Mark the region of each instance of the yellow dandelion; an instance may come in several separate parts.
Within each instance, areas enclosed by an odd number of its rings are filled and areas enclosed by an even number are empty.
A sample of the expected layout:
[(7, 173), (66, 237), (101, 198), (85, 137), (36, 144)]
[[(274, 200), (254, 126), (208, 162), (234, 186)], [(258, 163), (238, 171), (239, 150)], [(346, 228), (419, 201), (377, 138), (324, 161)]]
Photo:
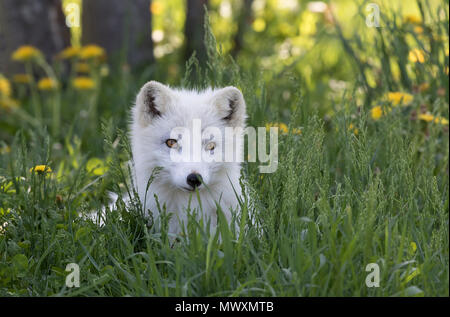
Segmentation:
[(416, 24), (421, 24), (422, 22), (421, 18), (419, 16), (413, 15), (407, 15), (406, 17), (405, 15), (404, 21), (405, 23)]
[(32, 46), (28, 45), (24, 45), (15, 50), (12, 55), (12, 60), (22, 62), (34, 59), (40, 56), (41, 56), (41, 52), (36, 48)]
[(417, 248), (417, 246), (415, 242), (413, 240), (410, 244), (410, 246), (409, 250), (411, 254), (414, 254), (416, 252)]
[(383, 115), (383, 111), (381, 106), (376, 106), (370, 110), (370, 114), (372, 118), (372, 119), (377, 120)]
[(287, 134), (288, 132), (288, 128), (286, 124), (282, 123), (269, 123), (267, 124), (266, 125), (266, 129), (269, 133), (271, 127), (276, 127), (282, 132), (280, 133)]
[(9, 80), (4, 77), (0, 75), (0, 96), (6, 97), (10, 97), (11, 95), (11, 86)]
[(277, 125), (279, 129), (280, 129), (283, 134), (287, 134), (288, 132), (288, 127), (287, 125), (283, 123), (280, 123)]
[(94, 88), (95, 87), (95, 83), (91, 78), (87, 77), (77, 77), (72, 81), (72, 85), (75, 89), (80, 90), (89, 90)]
[(446, 125), (450, 124), (449, 123), (448, 119), (441, 117), (436, 117), (432, 115), (429, 113), (424, 113), (419, 115), (418, 114), (418, 119), (424, 121), (429, 122), (433, 122), (439, 124)]
[(81, 48), (79, 55), (81, 59), (86, 59), (101, 58), (105, 57), (105, 50), (99, 46), (92, 44), (88, 45), (87, 45)]
[(52, 171), (52, 170), (49, 166), (45, 165), (37, 165), (29, 170), (31, 171), (29, 172), (33, 172), (33, 171), (39, 174), (47, 173), (51, 173)]
[(302, 132), (301, 129), (295, 128), (293, 128), (292, 131), (293, 134), (298, 134), (299, 136)]
[[(266, 126), (266, 131), (269, 132), (271, 127), (277, 127), (283, 135), (284, 134), (288, 134), (289, 130), (288, 126), (284, 123), (267, 123)], [(301, 129), (297, 128), (293, 128), (292, 130), (291, 128), (291, 133), (296, 134), (300, 134), (302, 133)]]
[(75, 57), (79, 54), (80, 50), (80, 48), (71, 46), (66, 48), (57, 55), (57, 58), (62, 59), (71, 59)]
[(449, 56), (449, 49), (448, 47), (445, 51), (445, 56)]
[(90, 72), (90, 68), (89, 64), (84, 62), (80, 62), (75, 65), (75, 70), (80, 73), (88, 73)]
[(30, 75), (26, 74), (16, 74), (13, 76), (13, 80), (15, 83), (24, 84), (30, 83), (32, 79)]
[(55, 90), (58, 86), (58, 84), (56, 80), (46, 77), (48, 78), (42, 78), (38, 83), (38, 89), (43, 90)]
[(162, 13), (163, 9), (163, 4), (160, 2), (156, 1), (152, 1), (150, 5), (150, 12), (154, 15), (158, 15)]
[(416, 48), (409, 52), (408, 58), (411, 62), (416, 63), (423, 63), (425, 62), (425, 58), (424, 51)]
[(425, 114), (420, 114), (418, 117), (419, 120), (422, 120), (427, 122), (431, 122), (434, 118), (434, 116), (428, 113), (423, 113)]
[(414, 29), (413, 29), (416, 34), (423, 34), (424, 30), (423, 27), (419, 26), (415, 26)]
[(260, 32), (264, 31), (266, 27), (266, 23), (264, 19), (260, 18), (256, 18), (252, 25), (254, 31), (259, 32)]
[(352, 123), (348, 126), (348, 130), (351, 131), (356, 135), (358, 135), (359, 131), (359, 130), (360, 129), (356, 128), (355, 127)]
[(402, 104), (405, 105), (409, 104), (414, 98), (413, 95), (407, 93), (399, 92), (390, 92), (387, 94), (387, 98), (389, 102), (390, 102), (395, 106)]
[(0, 99), (0, 108), (2, 108), (6, 110), (11, 110), (18, 107), (19, 106), (19, 102), (17, 100), (9, 98), (2, 98), (4, 99)]

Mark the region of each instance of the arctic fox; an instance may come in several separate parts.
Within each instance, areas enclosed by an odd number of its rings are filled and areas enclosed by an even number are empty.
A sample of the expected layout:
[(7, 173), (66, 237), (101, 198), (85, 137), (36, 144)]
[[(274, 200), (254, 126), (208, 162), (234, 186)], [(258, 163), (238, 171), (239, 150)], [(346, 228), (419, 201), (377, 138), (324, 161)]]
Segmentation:
[[(220, 205), (227, 221), (231, 222), (232, 210), (239, 213), (239, 202), (242, 192), (239, 180), (242, 166), (237, 159), (227, 160), (225, 139), (231, 129), (233, 138), (232, 147), (234, 158), (243, 157), (243, 131), (246, 119), (246, 106), (241, 90), (231, 86), (219, 89), (207, 89), (202, 91), (178, 89), (174, 89), (155, 81), (150, 81), (141, 88), (132, 111), (132, 119), (130, 132), (136, 187), (140, 199), (145, 211), (151, 211), (153, 220), (158, 219), (160, 209), (172, 214), (169, 223), (169, 233), (179, 234), (188, 221), (186, 209), (196, 210), (198, 215), (210, 220), (212, 229), (217, 225), (217, 205)], [(194, 144), (198, 145), (197, 149), (201, 152), (201, 159), (193, 159), (195, 148)], [(190, 160), (177, 160), (177, 156), (185, 158), (189, 156)], [(156, 172), (149, 186), (149, 179), (156, 169)], [(218, 160), (211, 159), (221, 153)], [(179, 134), (180, 128), (187, 133)], [(196, 135), (196, 129), (202, 132)]]

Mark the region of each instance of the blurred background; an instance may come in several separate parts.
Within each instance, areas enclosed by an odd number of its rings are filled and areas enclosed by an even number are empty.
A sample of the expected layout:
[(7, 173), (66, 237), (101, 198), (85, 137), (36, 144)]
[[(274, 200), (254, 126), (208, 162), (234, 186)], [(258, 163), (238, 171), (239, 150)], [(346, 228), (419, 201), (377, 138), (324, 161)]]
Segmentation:
[[(366, 7), (373, 2), (348, 0), (332, 1), (280, 0), (135, 0), (131, 1), (111, 0), (21, 0), (1, 0), (0, 33), (0, 68), (3, 74), (12, 74), (20, 69), (20, 65), (9, 60), (12, 52), (22, 45), (32, 45), (40, 49), (49, 62), (65, 48), (71, 45), (77, 47), (88, 44), (96, 44), (106, 49), (109, 61), (141, 71), (159, 66), (164, 69), (169, 82), (176, 82), (187, 61), (195, 50), (201, 65), (206, 63), (206, 53), (203, 41), (204, 7), (208, 7), (211, 29), (223, 53), (229, 54), (243, 67), (258, 71), (269, 71), (271, 76), (289, 66), (289, 70), (302, 75), (308, 85), (320, 86), (330, 79), (349, 80), (352, 73), (351, 66), (340, 42), (336, 26), (340, 27), (343, 34), (355, 40), (373, 37), (374, 28), (366, 27), (365, 18), (370, 12)], [(393, 1), (377, 1), (382, 7), (382, 15), (390, 15), (400, 12), (410, 19), (411, 24), (421, 22), (421, 13), (416, 1), (397, 0)], [(438, 1), (426, 1), (432, 11), (436, 10)], [(364, 49), (370, 51), (372, 47), (368, 46)]]
[[(413, 93), (425, 88), (431, 90), (430, 105), (437, 98), (448, 98), (448, 27), (448, 1), (375, 1), (237, 0), (38, 0), (0, 0), (0, 75), (4, 86), (0, 116), (0, 138), (9, 144), (20, 127), (48, 127), (56, 141), (63, 139), (68, 131), (89, 131), (100, 128), (100, 118), (111, 118), (119, 128), (127, 125), (127, 112), (139, 87), (148, 80), (157, 80), (171, 85), (198, 86), (246, 83), (247, 94), (265, 93), (270, 108), (260, 119), (289, 123), (300, 94), (306, 109), (327, 120), (333, 115), (345, 92), (359, 106), (374, 107), (373, 101), (390, 91)], [(219, 58), (222, 71), (239, 69), (241, 81), (230, 75), (221, 76), (221, 81), (206, 79), (202, 70), (217, 67)], [(373, 11), (371, 4), (376, 4), (380, 18), (378, 28), (366, 23)], [(70, 124), (77, 119), (89, 118), (94, 127)], [(209, 53), (205, 45), (209, 41), (217, 50)], [(210, 35), (205, 37), (205, 24)], [(205, 7), (208, 13), (205, 22)]]

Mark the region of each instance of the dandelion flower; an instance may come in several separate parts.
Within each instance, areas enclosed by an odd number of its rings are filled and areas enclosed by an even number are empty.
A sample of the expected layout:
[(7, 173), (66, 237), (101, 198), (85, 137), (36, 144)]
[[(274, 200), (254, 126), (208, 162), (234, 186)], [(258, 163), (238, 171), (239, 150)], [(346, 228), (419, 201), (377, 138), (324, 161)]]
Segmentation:
[(71, 59), (75, 57), (79, 54), (80, 50), (80, 48), (71, 46), (66, 48), (57, 55), (57, 58), (62, 59)]
[(286, 134), (288, 133), (288, 129), (287, 125), (283, 123), (280, 123), (277, 125), (279, 129), (280, 129), (282, 133)]
[[(269, 132), (271, 127), (276, 127), (280, 130), (282, 134), (288, 134), (289, 130), (288, 126), (284, 123), (267, 123), (266, 126), (266, 131), (268, 131)], [(296, 128), (292, 128), (294, 129), (291, 129), (291, 133), (296, 134), (300, 134), (302, 133), (301, 129)]]
[(426, 113), (418, 115), (418, 119), (424, 121), (429, 122), (433, 122), (438, 124), (447, 125), (449, 124), (449, 121), (445, 118), (440, 117), (436, 117), (432, 115), (429, 113)]
[(392, 103), (395, 106), (402, 104), (406, 105), (410, 103), (414, 98), (411, 94), (400, 92), (389, 92), (387, 95), (387, 97), (388, 101)]
[(30, 75), (26, 74), (16, 74), (13, 76), (13, 80), (15, 83), (24, 84), (30, 83), (32, 79)]
[(260, 32), (264, 31), (266, 27), (266, 23), (264, 19), (260, 18), (257, 18), (253, 23), (252, 27), (256, 32)]
[(152, 1), (150, 5), (150, 12), (154, 15), (158, 15), (162, 13), (163, 9), (163, 4), (160, 2), (158, 2)]
[(42, 79), (38, 82), (38, 89), (46, 91), (53, 90), (55, 90), (58, 86), (58, 84), (56, 80), (47, 77)]
[(41, 56), (41, 52), (36, 48), (32, 46), (28, 45), (27, 45), (19, 47), (17, 50), (15, 50), (12, 55), (12, 60), (22, 62), (31, 60), (40, 56)]
[(423, 63), (425, 62), (425, 58), (424, 51), (416, 48), (409, 52), (408, 58), (411, 62), (416, 63)]
[(404, 21), (405, 23), (416, 24), (422, 24), (422, 21), (420, 17), (415, 15), (407, 15), (406, 17), (405, 15)]
[(78, 90), (89, 90), (94, 88), (95, 87), (95, 83), (91, 78), (87, 77), (78, 77), (74, 79), (72, 83), (73, 87)]
[(410, 253), (414, 254), (416, 252), (417, 248), (417, 246), (415, 242), (413, 240), (410, 244)]
[(292, 131), (293, 134), (298, 134), (298, 135), (302, 133), (301, 129), (295, 128), (293, 128)]
[(266, 130), (269, 131), (271, 127), (275, 127), (279, 128), (279, 129), (283, 134), (287, 134), (288, 132), (288, 128), (286, 124), (282, 123), (270, 123), (266, 124)]
[(419, 26), (415, 26), (414, 29), (413, 29), (416, 34), (423, 34), (424, 30), (423, 27)]
[(359, 131), (359, 130), (360, 129), (356, 128), (355, 127), (352, 123), (348, 126), (348, 130), (350, 131), (354, 131), (352, 132), (356, 135), (358, 135)]
[(92, 44), (90, 45), (84, 46), (79, 53), (80, 58), (83, 59), (103, 58), (106, 54), (105, 55), (105, 50), (99, 46)]
[(434, 116), (428, 113), (423, 113), (425, 114), (420, 114), (418, 117), (419, 119), (427, 122), (431, 122), (434, 118)]
[(0, 75), (0, 96), (7, 97), (11, 96), (11, 86), (9, 80), (5, 78)]
[(50, 167), (46, 165), (37, 165), (29, 170), (31, 171), (29, 172), (33, 172), (33, 171), (39, 174), (49, 173), (53, 172), (52, 171)]
[(383, 111), (381, 106), (376, 106), (370, 110), (370, 114), (372, 118), (372, 119), (377, 120), (383, 115)]

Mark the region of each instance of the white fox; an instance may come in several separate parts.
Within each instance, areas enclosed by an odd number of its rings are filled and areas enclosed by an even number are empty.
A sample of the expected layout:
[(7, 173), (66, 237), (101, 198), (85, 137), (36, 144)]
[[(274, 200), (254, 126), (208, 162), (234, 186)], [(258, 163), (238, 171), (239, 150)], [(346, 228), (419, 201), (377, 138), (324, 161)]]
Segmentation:
[[(198, 215), (211, 220), (211, 230), (217, 225), (217, 204), (219, 204), (228, 222), (232, 219), (232, 210), (239, 212), (239, 199), (243, 197), (239, 180), (242, 167), (238, 160), (226, 161), (212, 161), (207, 158), (220, 154), (224, 154), (226, 129), (232, 128), (234, 140), (233, 144), (235, 157), (243, 157), (243, 131), (246, 119), (246, 106), (242, 93), (236, 87), (227, 87), (219, 89), (207, 89), (203, 91), (176, 89), (171, 88), (155, 81), (150, 81), (143, 86), (138, 94), (132, 112), (132, 120), (130, 133), (134, 166), (135, 185), (145, 211), (151, 210), (153, 220), (157, 220), (160, 216), (158, 206), (172, 214), (169, 224), (169, 233), (179, 234), (188, 221), (186, 210), (188, 206), (197, 211)], [(176, 134), (176, 129), (180, 127), (193, 135), (192, 143), (198, 142), (202, 160), (174, 160), (174, 155), (190, 146), (186, 135)], [(201, 122), (201, 140), (194, 140), (195, 121)], [(148, 188), (149, 180), (155, 169), (158, 170)], [(192, 149), (183, 152), (192, 155)], [(208, 129), (219, 132), (210, 134)]]

